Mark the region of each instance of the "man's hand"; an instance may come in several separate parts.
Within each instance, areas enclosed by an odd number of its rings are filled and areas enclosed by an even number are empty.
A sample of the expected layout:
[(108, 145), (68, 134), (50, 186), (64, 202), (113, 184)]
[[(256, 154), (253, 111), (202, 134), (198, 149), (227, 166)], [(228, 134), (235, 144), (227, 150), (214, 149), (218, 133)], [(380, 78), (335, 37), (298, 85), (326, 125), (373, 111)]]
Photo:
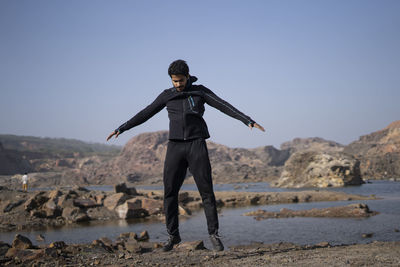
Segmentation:
[(116, 135), (115, 138), (117, 138), (120, 134), (120, 132), (118, 131), (114, 131), (107, 137), (107, 141), (115, 135)]
[(249, 124), (249, 128), (252, 129), (253, 127), (257, 128), (262, 131), (265, 132), (265, 129), (260, 125), (256, 123), (252, 124), (254, 125)]

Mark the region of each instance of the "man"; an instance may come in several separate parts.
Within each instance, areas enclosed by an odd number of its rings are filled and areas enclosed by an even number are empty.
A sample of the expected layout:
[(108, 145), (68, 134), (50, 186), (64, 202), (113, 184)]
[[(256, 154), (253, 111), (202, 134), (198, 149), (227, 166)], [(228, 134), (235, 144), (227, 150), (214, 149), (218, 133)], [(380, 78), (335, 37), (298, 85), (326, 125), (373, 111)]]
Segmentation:
[(28, 176), (26, 172), (25, 172), (23, 176), (22, 175), (22, 179), (23, 191), (27, 192), (28, 188)]
[(167, 106), (169, 121), (169, 139), (165, 161), (163, 178), (164, 186), (164, 208), (166, 219), (166, 225), (169, 236), (168, 242), (164, 245), (163, 250), (168, 251), (172, 249), (174, 245), (181, 242), (179, 231), (178, 213), (178, 195), (186, 174), (187, 168), (192, 173), (202, 199), (210, 238), (214, 250), (220, 251), (224, 249), (218, 233), (219, 224), (211, 174), (211, 168), (205, 139), (210, 137), (206, 123), (202, 117), (205, 111), (204, 104), (206, 103), (228, 115), (239, 120), (251, 128), (255, 127), (265, 132), (263, 127), (228, 103), (217, 96), (209, 89), (202, 85), (193, 85), (197, 78), (189, 75), (189, 68), (184, 60), (176, 60), (169, 65), (168, 73), (172, 81), (173, 87), (165, 90), (148, 106), (114, 131), (108, 136), (107, 141), (113, 136), (117, 137), (122, 133), (146, 121)]

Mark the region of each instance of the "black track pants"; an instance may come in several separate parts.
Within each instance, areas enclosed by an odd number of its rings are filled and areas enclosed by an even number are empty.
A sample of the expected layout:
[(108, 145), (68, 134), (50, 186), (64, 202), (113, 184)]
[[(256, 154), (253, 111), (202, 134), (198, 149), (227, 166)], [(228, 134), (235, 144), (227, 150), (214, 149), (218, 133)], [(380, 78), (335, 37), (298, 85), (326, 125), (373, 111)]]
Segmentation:
[(188, 141), (169, 141), (166, 156), (164, 167), (164, 175), (163, 179), (164, 185), (164, 208), (166, 219), (167, 230), (170, 235), (179, 235), (178, 204), (178, 194), (184, 180), (188, 166), (194, 177), (194, 179), (201, 196), (207, 221), (208, 230), (209, 234), (216, 234), (218, 230), (218, 218), (211, 174), (211, 168), (206, 143), (204, 139), (196, 139)]

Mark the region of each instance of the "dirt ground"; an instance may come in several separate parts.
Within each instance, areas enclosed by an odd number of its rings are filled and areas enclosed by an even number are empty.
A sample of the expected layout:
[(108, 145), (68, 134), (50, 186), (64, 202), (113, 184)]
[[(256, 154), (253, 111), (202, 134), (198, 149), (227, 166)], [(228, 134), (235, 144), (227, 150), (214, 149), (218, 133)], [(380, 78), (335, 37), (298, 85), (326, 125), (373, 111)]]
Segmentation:
[(400, 242), (375, 242), (367, 244), (345, 245), (331, 247), (326, 243), (310, 246), (301, 246), (290, 243), (270, 244), (256, 244), (238, 247), (232, 247), (228, 250), (220, 252), (214, 252), (206, 249), (198, 250), (192, 250), (176, 248), (169, 252), (162, 252), (160, 248), (154, 249), (150, 252), (138, 253), (131, 253), (118, 251), (110, 252), (102, 248), (84, 245), (71, 245), (60, 250), (52, 250), (48, 249), (40, 255), (35, 257), (30, 256), (33, 260), (28, 260), (29, 256), (23, 257), (19, 256), (14, 257), (12, 261), (2, 262), (6, 266), (230, 266), (252, 266), (368, 266), (400, 266)]

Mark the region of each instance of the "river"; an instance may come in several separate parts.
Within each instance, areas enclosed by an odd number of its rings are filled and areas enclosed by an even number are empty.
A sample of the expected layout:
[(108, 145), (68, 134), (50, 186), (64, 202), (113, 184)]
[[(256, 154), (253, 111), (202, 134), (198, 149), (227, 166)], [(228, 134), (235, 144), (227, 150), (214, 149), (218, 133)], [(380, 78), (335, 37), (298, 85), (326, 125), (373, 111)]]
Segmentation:
[[(362, 185), (340, 188), (328, 188), (319, 190), (339, 191), (353, 194), (368, 195), (374, 195), (382, 199), (376, 200), (356, 201), (320, 202), (273, 205), (264, 205), (235, 208), (223, 208), (219, 211), (220, 227), (220, 233), (223, 241), (226, 246), (259, 242), (267, 243), (290, 242), (301, 244), (314, 244), (325, 241), (334, 245), (339, 244), (368, 243), (375, 240), (382, 241), (400, 241), (400, 188), (400, 182), (374, 181)], [(17, 231), (19, 233), (28, 237), (36, 244), (41, 244), (34, 239), (40, 234), (45, 236), (45, 243), (62, 240), (67, 243), (88, 243), (101, 237), (107, 237), (113, 240), (122, 232), (134, 232), (139, 233), (145, 229), (149, 232), (151, 241), (165, 241), (167, 237), (164, 223), (143, 219), (141, 220), (124, 220), (108, 222), (94, 222), (77, 226), (67, 226), (56, 229), (49, 229), (38, 231)], [(348, 218), (304, 218), (300, 217), (294, 218), (270, 219), (258, 221), (250, 216), (242, 216), (243, 213), (260, 209), (265, 209), (271, 211), (279, 211), (282, 207), (296, 210), (328, 207), (346, 205), (351, 203), (366, 203), (372, 211), (377, 211), (381, 214), (367, 218), (358, 219)], [(207, 237), (206, 222), (204, 214), (202, 210), (185, 220), (180, 220), (180, 230), (183, 241), (204, 240), (206, 247), (210, 244)], [(270, 188), (267, 183), (251, 183), (247, 184), (235, 184), (215, 185), (215, 191), (276, 192), (291, 191), (301, 191), (297, 189)], [(17, 232), (3, 232), (0, 236), (0, 240), (11, 243)], [(185, 184), (181, 190), (197, 190), (195, 185)], [(142, 186), (137, 189), (162, 189), (162, 187), (152, 186)], [(112, 187), (90, 187), (90, 189), (105, 190), (112, 190)], [(363, 233), (373, 233), (372, 238), (362, 238)]]

